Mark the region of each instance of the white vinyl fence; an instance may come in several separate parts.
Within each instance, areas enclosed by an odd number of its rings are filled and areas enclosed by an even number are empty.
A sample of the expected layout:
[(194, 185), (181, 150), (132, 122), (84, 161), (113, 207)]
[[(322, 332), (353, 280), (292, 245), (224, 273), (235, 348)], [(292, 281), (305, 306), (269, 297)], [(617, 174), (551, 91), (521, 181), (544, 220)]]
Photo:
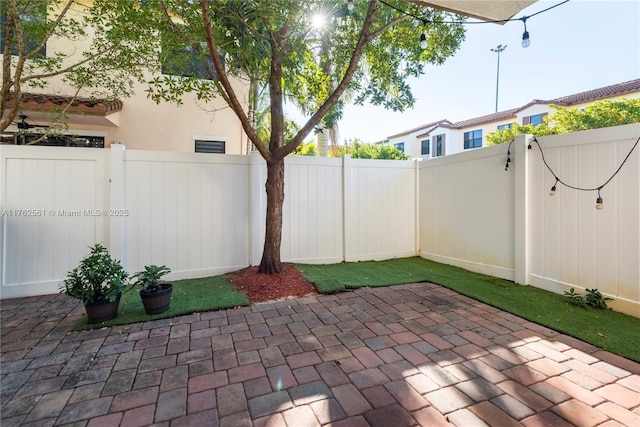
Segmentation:
[[(173, 270), (169, 279), (201, 277), (237, 270), (260, 262), (264, 238), (266, 165), (257, 152), (249, 156), (125, 150), (124, 145), (113, 145), (110, 150), (94, 149), (0, 146), (0, 243), (0, 297), (5, 298), (55, 293), (68, 271), (75, 267), (94, 242), (102, 242), (130, 273), (140, 270), (147, 264), (167, 265)], [(282, 259), (289, 262), (320, 263), (381, 259), (416, 255), (416, 162), (290, 157), (286, 161)]]
[[(611, 304), (617, 310), (640, 317), (640, 147), (634, 151), (618, 175), (601, 191), (605, 209), (595, 210), (596, 193), (571, 190), (559, 185), (555, 197), (547, 194), (555, 181), (542, 162), (541, 152), (536, 144), (527, 150), (528, 137), (520, 136), (513, 145), (510, 168), (505, 171), (507, 145), (479, 149), (422, 162), (294, 157), (286, 159), (282, 261), (312, 263), (391, 259), (416, 255), (560, 293), (572, 287), (579, 291), (592, 287), (615, 299)], [(103, 242), (131, 273), (148, 264), (165, 264), (173, 270), (170, 280), (219, 274), (258, 264), (262, 255), (266, 201), (266, 165), (257, 152), (247, 156), (125, 150), (121, 144), (108, 149), (94, 149), (0, 146), (0, 298), (56, 293), (61, 282), (95, 242)], [(640, 135), (640, 124), (538, 138), (550, 167), (566, 182), (581, 187), (598, 187), (614, 173)]]
[[(535, 143), (527, 150), (530, 137), (520, 136), (513, 145), (509, 170), (505, 171), (507, 145), (489, 147), (423, 162), (419, 165), (420, 233), (420, 256), (559, 293), (574, 288), (582, 293), (587, 289), (597, 288), (606, 296), (614, 298), (610, 305), (617, 310), (640, 317), (640, 147), (636, 148), (618, 174), (600, 191), (605, 205), (602, 210), (595, 209), (597, 193), (570, 189), (558, 184), (556, 194), (550, 197), (549, 192), (555, 180), (543, 163), (540, 150)], [(640, 124), (537, 138), (542, 148), (546, 161), (559, 178), (573, 186), (595, 188), (604, 184), (618, 168), (640, 136)]]

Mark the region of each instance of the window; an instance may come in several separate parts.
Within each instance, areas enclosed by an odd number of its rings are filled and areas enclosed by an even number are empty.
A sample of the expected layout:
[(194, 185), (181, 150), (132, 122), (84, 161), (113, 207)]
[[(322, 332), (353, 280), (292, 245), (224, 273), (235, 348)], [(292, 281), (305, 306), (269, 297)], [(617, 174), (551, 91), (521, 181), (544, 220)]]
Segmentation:
[[(21, 7), (19, 13), (19, 18), (23, 35), (24, 47), (25, 55), (35, 50), (43, 40), (46, 29), (43, 24), (46, 22), (46, 10), (47, 2), (26, 2)], [(4, 50), (5, 36), (7, 28), (7, 9), (3, 6), (0, 10), (0, 56)], [(13, 39), (11, 45), (11, 54), (16, 56), (19, 54), (18, 49), (18, 39), (12, 27), (13, 35)], [(46, 56), (46, 46), (44, 46), (38, 51), (38, 55)]]
[(513, 128), (513, 124), (511, 123), (507, 124), (499, 125), (497, 127), (498, 130), (512, 129)]
[(441, 134), (439, 135), (435, 135), (432, 140), (433, 148), (432, 153), (432, 157), (437, 157), (446, 155), (445, 154), (445, 144), (446, 136), (445, 134)]
[(548, 113), (542, 113), (537, 115), (527, 116), (523, 117), (523, 125), (526, 125), (531, 124), (535, 126), (539, 125), (543, 123), (543, 117), (548, 115)]
[(430, 140), (428, 139), (421, 141), (421, 155), (429, 155), (430, 153)]
[(78, 135), (47, 135), (40, 133), (17, 133), (5, 132), (0, 135), (0, 139), (3, 144), (46, 146), (73, 147), (104, 148), (104, 137), (100, 136)]
[(398, 150), (404, 152), (404, 142), (400, 142), (402, 143), (398, 143), (394, 144), (394, 147)]
[[(174, 48), (168, 48), (163, 52), (162, 65), (162, 73), (172, 75), (187, 77), (193, 77), (201, 79), (210, 80), (217, 79), (217, 75), (215, 69), (212, 58), (208, 53), (208, 48), (204, 42), (199, 45), (197, 43), (191, 46), (187, 46), (178, 49)], [(213, 73), (213, 78), (207, 68), (207, 64)], [(221, 60), (224, 62), (224, 55), (219, 55)]]
[(480, 129), (478, 130), (470, 131), (464, 133), (464, 149), (478, 148), (482, 146), (482, 130)]
[(225, 152), (225, 141), (215, 141), (195, 140), (195, 152), (205, 153), (209, 153), (224, 154)]

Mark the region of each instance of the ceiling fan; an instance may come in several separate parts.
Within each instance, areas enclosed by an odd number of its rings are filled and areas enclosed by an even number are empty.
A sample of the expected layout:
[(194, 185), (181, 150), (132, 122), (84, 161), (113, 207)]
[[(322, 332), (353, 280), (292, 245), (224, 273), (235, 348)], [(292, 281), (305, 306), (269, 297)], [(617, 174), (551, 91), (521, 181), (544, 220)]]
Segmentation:
[(49, 128), (49, 126), (40, 125), (36, 124), (30, 124), (25, 121), (29, 117), (23, 113), (20, 113), (19, 116), (20, 121), (17, 124), (19, 131), (23, 132), (29, 129), (34, 128)]

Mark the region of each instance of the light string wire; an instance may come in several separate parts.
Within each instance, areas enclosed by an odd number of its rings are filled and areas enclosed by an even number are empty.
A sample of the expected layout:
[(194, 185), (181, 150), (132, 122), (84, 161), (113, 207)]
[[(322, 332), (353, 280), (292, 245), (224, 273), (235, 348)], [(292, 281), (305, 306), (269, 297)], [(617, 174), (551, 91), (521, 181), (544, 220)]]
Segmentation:
[[(592, 188), (575, 186), (565, 182), (560, 178), (558, 176), (550, 166), (546, 160), (543, 149), (535, 136), (534, 136), (532, 140), (538, 146), (543, 163), (547, 169), (552, 175), (554, 177), (555, 181), (550, 191), (550, 195), (554, 195), (556, 190), (556, 185), (559, 183), (565, 186), (565, 187), (579, 191), (597, 191), (597, 198), (596, 209), (602, 209), (602, 205), (601, 190), (613, 180), (621, 170), (629, 158), (640, 142), (640, 136), (636, 141), (616, 170), (602, 185)], [(515, 140), (515, 139), (508, 144), (507, 157), (505, 171), (508, 171), (511, 160), (511, 147)], [(528, 144), (528, 150), (532, 149), (531, 143)]]
[[(500, 23), (504, 23), (518, 21), (526, 22), (527, 19), (548, 11), (552, 9), (562, 5), (570, 1), (571, 0), (564, 0), (562, 2), (552, 6), (528, 16), (524, 16), (519, 18), (512, 18), (503, 20), (461, 21), (437, 21), (437, 23), (446, 24), (477, 24)], [(405, 15), (411, 17), (424, 23), (429, 23), (433, 21), (427, 19), (413, 14), (399, 8), (382, 0), (380, 0), (380, 3)]]
[[(603, 188), (618, 174), (633, 152), (638, 145), (640, 141), (640, 136), (637, 140), (617, 169), (603, 184), (597, 187), (590, 188), (575, 186), (568, 184), (558, 177), (557, 175), (549, 165), (545, 159), (544, 152), (540, 144), (534, 135), (533, 140), (536, 144), (540, 150), (541, 157), (543, 162), (546, 167), (556, 180), (556, 183), (559, 183), (569, 188), (580, 191), (599, 191)], [(530, 146), (527, 148), (531, 149)]]

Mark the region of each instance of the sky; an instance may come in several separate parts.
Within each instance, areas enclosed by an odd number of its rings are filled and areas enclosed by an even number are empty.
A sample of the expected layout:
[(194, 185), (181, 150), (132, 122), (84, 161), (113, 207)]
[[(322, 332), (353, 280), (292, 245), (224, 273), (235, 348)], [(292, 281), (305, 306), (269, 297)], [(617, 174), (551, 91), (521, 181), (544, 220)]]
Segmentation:
[[(496, 90), (497, 53), (490, 50), (501, 44), (508, 46), (500, 55), (500, 69), (498, 107), (500, 111), (521, 106), (534, 99), (551, 99), (613, 84), (640, 78), (640, 0), (572, 0), (567, 3), (526, 20), (531, 42), (529, 48), (522, 48), (521, 43), (524, 27), (521, 21), (510, 22), (503, 25), (489, 24), (466, 25), (466, 37), (457, 53), (440, 66), (428, 66), (424, 75), (410, 82), (416, 101), (413, 109), (400, 113), (369, 105), (347, 107), (339, 126), (341, 141), (354, 138), (369, 142), (381, 141), (392, 135), (436, 120), (447, 119), (453, 122), (476, 117), (495, 112)], [(528, 16), (561, 2), (540, 0), (513, 17)], [(416, 43), (419, 43), (419, 28), (416, 34)]]

